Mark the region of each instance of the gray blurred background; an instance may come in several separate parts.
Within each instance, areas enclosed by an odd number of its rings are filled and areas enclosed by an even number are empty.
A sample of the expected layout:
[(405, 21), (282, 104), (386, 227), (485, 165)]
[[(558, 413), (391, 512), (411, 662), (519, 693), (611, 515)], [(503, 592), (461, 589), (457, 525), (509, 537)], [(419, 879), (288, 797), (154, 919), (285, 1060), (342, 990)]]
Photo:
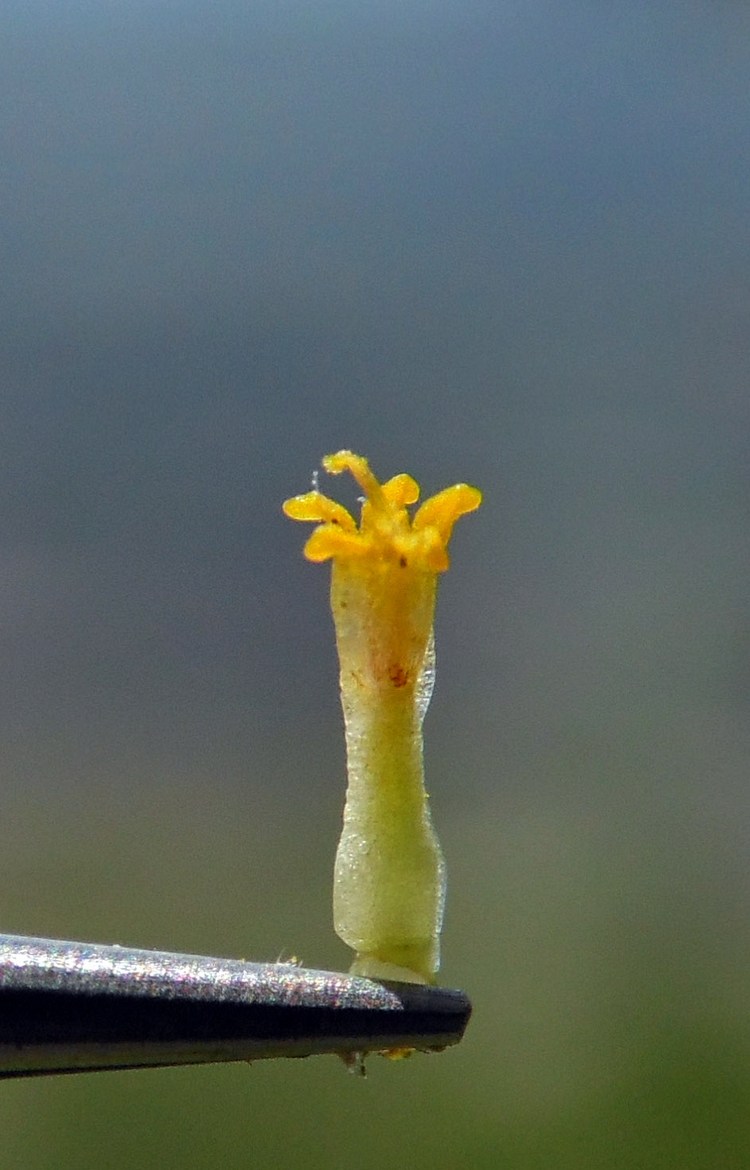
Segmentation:
[(0, 929), (17, 932), (345, 967), (350, 956), (330, 927), (330, 879), (344, 789), (344, 758), (325, 570), (301, 559), (304, 530), (282, 518), (280, 501), (306, 488), (322, 454), (348, 445), (370, 457), (379, 475), (411, 472), (428, 493), (461, 479), (484, 489), (484, 509), (459, 523), (438, 604), (438, 686), (426, 724), (428, 780), (450, 874), (443, 980), (472, 994), (476, 1015), (460, 1049), (395, 1065), (374, 1060), (364, 1084), (330, 1060), (95, 1076), (4, 1085), (0, 1091), (0, 1163), (6, 1167), (448, 1168), (730, 1170), (750, 1165), (748, 688), (750, 680), (747, 477), (750, 352), (750, 9), (740, 3), (462, 1), (5, 0), (1, 23), (0, 740)]

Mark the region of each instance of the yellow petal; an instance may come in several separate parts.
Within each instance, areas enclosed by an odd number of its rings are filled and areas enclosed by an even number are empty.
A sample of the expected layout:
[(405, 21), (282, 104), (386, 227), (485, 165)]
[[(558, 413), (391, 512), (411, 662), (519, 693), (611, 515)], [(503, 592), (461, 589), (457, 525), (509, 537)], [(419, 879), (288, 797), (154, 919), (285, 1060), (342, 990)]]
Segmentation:
[(321, 524), (309, 537), (304, 547), (304, 554), (307, 559), (317, 563), (338, 557), (352, 558), (365, 556), (368, 551), (368, 546), (356, 532), (346, 532), (337, 523)]
[(477, 509), (481, 505), (482, 496), (480, 490), (465, 484), (457, 484), (445, 489), (426, 500), (418, 510), (413, 521), (414, 531), (422, 530), (430, 527), (436, 529), (445, 545), (450, 538), (454, 524), (459, 517)]
[(284, 513), (290, 518), (301, 521), (312, 521), (337, 524), (345, 531), (356, 531), (356, 523), (345, 507), (316, 491), (312, 491), (286, 500), (282, 505)]
[(420, 492), (419, 486), (413, 478), (407, 474), (402, 473), (393, 477), (382, 485), (382, 492), (388, 502), (398, 508), (413, 504), (418, 500)]

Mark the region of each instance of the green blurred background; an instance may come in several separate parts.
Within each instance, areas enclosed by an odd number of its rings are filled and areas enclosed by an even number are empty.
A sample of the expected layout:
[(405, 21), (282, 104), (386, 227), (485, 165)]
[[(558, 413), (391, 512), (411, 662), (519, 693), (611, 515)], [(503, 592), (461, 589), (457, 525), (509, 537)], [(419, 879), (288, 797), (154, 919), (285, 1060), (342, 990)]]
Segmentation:
[(350, 957), (330, 926), (331, 872), (345, 781), (326, 571), (302, 561), (302, 530), (281, 517), (280, 500), (306, 488), (322, 454), (347, 445), (368, 455), (382, 476), (409, 470), (427, 493), (464, 478), (485, 490), (483, 511), (459, 524), (439, 601), (437, 689), (426, 725), (428, 779), (450, 877), (443, 980), (470, 992), (476, 1011), (464, 1044), (442, 1056), (372, 1064), (363, 1083), (332, 1059), (17, 1082), (0, 1088), (0, 1166), (36, 1170), (71, 1167), (558, 1168), (729, 1170), (750, 1165), (748, 686), (748, 423), (750, 416), (750, 13), (743, 3), (420, 0), (243, 0), (6, 0), (0, 42), (0, 124), (3, 176), (0, 434), (0, 846), (2, 930), (263, 959), (299, 955), (309, 966), (345, 968)]

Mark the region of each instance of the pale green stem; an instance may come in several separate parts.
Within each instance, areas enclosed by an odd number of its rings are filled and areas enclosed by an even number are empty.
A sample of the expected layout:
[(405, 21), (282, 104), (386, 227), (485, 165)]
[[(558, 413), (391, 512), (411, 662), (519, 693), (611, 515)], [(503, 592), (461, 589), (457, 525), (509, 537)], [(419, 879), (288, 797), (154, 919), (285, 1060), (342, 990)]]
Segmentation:
[(424, 784), (421, 725), (424, 706), (414, 685), (373, 692), (342, 670), (342, 704), (345, 718), (348, 772), (349, 778), (342, 835), (337, 852), (334, 877), (334, 921), (337, 934), (358, 953), (354, 970), (364, 974), (389, 974), (388, 967), (405, 969), (399, 975), (432, 981), (439, 965), (439, 942), (444, 902), (445, 872), (442, 854), (432, 826)]

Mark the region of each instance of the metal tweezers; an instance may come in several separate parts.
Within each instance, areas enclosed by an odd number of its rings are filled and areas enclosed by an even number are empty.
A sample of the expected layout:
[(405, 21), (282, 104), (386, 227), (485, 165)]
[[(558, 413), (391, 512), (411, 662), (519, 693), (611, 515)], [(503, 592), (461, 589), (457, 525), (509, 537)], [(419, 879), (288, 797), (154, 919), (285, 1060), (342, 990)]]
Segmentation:
[(440, 1050), (461, 1040), (472, 1008), (464, 992), (415, 984), (385, 982), (330, 972), (303, 969), (291, 963), (264, 963), (0, 934), (0, 1078), (216, 1062), (248, 1061), (276, 1057), (337, 1053), (355, 1068), (361, 1063), (359, 1054), (375, 1051)]

